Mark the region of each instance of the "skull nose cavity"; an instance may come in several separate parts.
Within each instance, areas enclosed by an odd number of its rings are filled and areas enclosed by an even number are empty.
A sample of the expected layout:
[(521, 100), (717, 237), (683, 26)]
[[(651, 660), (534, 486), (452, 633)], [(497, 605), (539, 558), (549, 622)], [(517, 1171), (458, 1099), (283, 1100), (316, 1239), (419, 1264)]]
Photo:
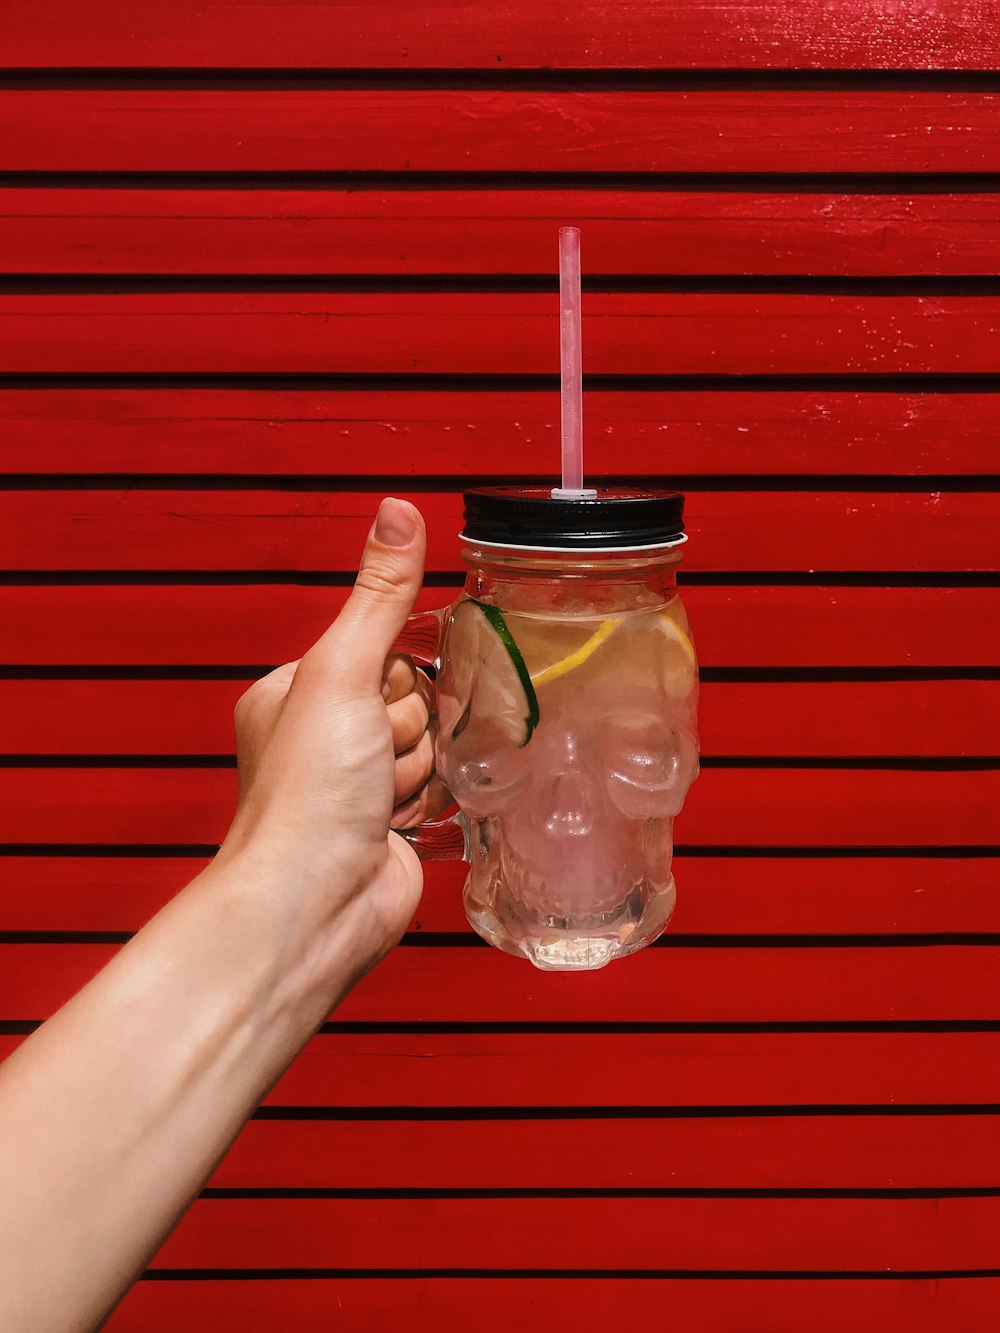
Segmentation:
[(595, 809), (593, 789), (590, 780), (581, 773), (563, 773), (548, 782), (540, 795), (538, 809), (546, 832), (557, 837), (578, 837), (588, 835), (592, 828)]

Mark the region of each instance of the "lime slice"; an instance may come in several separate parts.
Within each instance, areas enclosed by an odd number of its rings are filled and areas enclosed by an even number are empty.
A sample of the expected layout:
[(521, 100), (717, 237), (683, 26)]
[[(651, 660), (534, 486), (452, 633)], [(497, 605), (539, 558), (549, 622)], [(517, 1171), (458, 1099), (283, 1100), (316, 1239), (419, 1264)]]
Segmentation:
[(589, 659), (592, 655), (616, 629), (621, 622), (616, 619), (606, 619), (599, 627), (581, 646), (558, 661), (531, 675), (531, 683), (537, 688), (545, 685), (576, 669)]
[(474, 599), (465, 599), (455, 608), (444, 653), (449, 666), (439, 692), (449, 701), (453, 699), (460, 703), (460, 715), (452, 720), (449, 709), (439, 708), (442, 723), (447, 719), (452, 738), (458, 738), (473, 714), (487, 718), (518, 746), (526, 745), (539, 721), (538, 700), (522, 655), (500, 610)]

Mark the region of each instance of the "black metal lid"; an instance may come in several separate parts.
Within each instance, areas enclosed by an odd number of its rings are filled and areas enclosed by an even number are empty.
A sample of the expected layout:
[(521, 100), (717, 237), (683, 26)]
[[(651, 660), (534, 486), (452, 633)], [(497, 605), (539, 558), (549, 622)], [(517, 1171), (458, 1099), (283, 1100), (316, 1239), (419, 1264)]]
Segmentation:
[(666, 545), (681, 540), (684, 532), (683, 515), (684, 496), (680, 492), (633, 487), (598, 488), (593, 498), (574, 499), (552, 498), (550, 487), (484, 487), (465, 491), (465, 527), (462, 535), (466, 540), (505, 545), (579, 549), (617, 547), (628, 548)]

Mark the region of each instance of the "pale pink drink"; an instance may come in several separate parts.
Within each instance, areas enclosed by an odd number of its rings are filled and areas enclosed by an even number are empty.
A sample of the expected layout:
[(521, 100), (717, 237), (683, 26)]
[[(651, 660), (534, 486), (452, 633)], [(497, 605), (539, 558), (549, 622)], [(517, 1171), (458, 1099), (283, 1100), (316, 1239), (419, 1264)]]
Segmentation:
[(451, 819), (407, 834), (422, 855), (464, 855), (471, 864), (463, 899), (472, 926), (489, 942), (549, 970), (598, 968), (647, 944), (663, 930), (674, 907), (675, 889), (671, 868), (674, 819), (698, 770), (696, 730), (697, 667), (687, 619), (676, 588), (683, 498), (675, 493), (620, 489), (599, 491), (593, 500), (553, 501), (550, 491), (490, 488), (467, 492), (462, 554), (468, 570), (464, 591), (447, 611), (415, 619), (406, 646), (412, 647), (431, 628), (441, 649), (423, 656), (439, 665), (437, 768), (460, 809)]

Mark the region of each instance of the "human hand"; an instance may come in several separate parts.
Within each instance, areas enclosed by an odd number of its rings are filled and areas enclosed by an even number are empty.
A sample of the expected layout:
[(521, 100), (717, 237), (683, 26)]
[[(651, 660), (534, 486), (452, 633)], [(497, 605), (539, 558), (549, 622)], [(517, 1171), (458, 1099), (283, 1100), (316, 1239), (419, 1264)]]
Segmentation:
[(305, 894), (318, 913), (314, 925), (320, 933), (333, 925), (351, 938), (353, 966), (363, 973), (397, 942), (417, 907), (423, 875), (415, 852), (389, 829), (407, 827), (440, 810), (446, 802), (433, 773), (432, 686), (407, 658), (388, 655), (411, 610), (422, 579), (425, 548), (424, 523), (417, 509), (402, 500), (384, 499), (363, 554), (358, 580), (340, 616), (300, 661), (285, 665), (258, 681), (241, 697), (236, 710), (239, 792), (237, 813), (215, 864), (241, 863), (275, 892)]

